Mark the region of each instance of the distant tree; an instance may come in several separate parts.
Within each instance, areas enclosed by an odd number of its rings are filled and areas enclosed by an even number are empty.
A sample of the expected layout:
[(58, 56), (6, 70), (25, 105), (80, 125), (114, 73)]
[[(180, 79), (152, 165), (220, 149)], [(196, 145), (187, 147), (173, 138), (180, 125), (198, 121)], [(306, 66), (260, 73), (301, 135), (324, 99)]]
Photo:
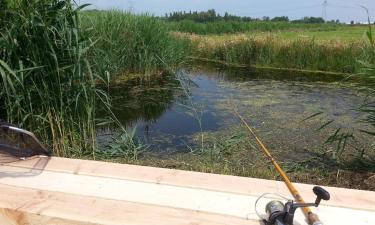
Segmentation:
[(263, 16), (262, 19), (264, 21), (270, 21), (270, 17), (266, 16)]
[(304, 17), (303, 19), (291, 21), (294, 23), (301, 23), (314, 24), (325, 23), (325, 20), (323, 18), (319, 17)]
[(349, 23), (352, 25), (356, 24), (355, 23), (353, 20)]
[(225, 12), (224, 17), (223, 17), (225, 21), (228, 21), (230, 16), (228, 12)]
[(210, 9), (210, 10), (198, 12), (198, 11), (191, 12), (193, 11), (185, 12), (187, 11), (177, 12), (172, 12), (168, 14), (165, 15), (166, 20), (171, 21), (175, 21), (190, 20), (196, 22), (204, 23), (205, 22), (226, 21), (250, 21), (255, 20), (250, 17), (243, 17), (232, 15), (227, 12), (222, 16), (213, 9)]
[(271, 21), (276, 22), (289, 22), (289, 18), (286, 16), (277, 16), (279, 17), (275, 17), (271, 19)]

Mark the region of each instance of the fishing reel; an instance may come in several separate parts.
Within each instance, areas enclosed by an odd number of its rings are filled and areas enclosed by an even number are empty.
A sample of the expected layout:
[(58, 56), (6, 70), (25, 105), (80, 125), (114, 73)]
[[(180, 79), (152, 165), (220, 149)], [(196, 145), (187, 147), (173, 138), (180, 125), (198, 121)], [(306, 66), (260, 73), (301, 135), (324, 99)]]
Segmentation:
[(273, 201), (269, 202), (266, 206), (266, 211), (268, 220), (263, 221), (265, 225), (293, 225), (293, 222), (296, 209), (299, 208), (309, 207), (311, 206), (318, 207), (322, 199), (326, 201), (330, 199), (330, 194), (326, 190), (318, 186), (313, 187), (313, 191), (317, 197), (314, 203), (295, 203), (294, 201), (290, 200), (285, 204), (280, 201)]

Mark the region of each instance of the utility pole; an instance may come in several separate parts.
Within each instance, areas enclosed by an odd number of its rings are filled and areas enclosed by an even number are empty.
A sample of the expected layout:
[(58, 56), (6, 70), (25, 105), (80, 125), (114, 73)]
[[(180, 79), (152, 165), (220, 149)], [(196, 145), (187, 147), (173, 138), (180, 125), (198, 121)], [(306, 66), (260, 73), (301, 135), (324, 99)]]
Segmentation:
[(327, 18), (327, 12), (328, 0), (324, 0), (323, 4), (322, 5), (322, 17), (326, 22)]

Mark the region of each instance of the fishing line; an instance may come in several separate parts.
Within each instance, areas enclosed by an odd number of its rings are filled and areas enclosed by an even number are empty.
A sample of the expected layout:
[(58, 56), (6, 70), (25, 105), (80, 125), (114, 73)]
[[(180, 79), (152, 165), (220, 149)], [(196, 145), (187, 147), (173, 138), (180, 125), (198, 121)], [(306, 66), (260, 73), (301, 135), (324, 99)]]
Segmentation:
[[(278, 182), (273, 182), (272, 184), (274, 188), (275, 190), (276, 188), (276, 192), (271, 192), (265, 193), (258, 197), (255, 203), (254, 207), (255, 213), (260, 219), (264, 219), (260, 214), (257, 209), (257, 205), (259, 201), (259, 200), (268, 195), (272, 195), (277, 196), (285, 200), (290, 200), (290, 198), (288, 198), (281, 194), (280, 187), (280, 183)], [(238, 112), (238, 108), (236, 104), (235, 105), (234, 100), (231, 96), (228, 101), (228, 105), (230, 105), (233, 110)], [(250, 139), (248, 139), (248, 143), (252, 149), (256, 150), (257, 148), (256, 146), (251, 143)], [(249, 219), (249, 214), (248, 217)]]
[(257, 209), (257, 205), (260, 199), (265, 198), (265, 196), (272, 195), (277, 196), (283, 199), (288, 201), (290, 199), (278, 193), (265, 193), (261, 195), (260, 195), (255, 202), (254, 206), (255, 212), (258, 217), (263, 220), (267, 218), (263, 218), (259, 213)]
[[(269, 215), (269, 219), (264, 221), (268, 224), (285, 224), (289, 225), (293, 224), (294, 214), (297, 208), (301, 208), (309, 224), (320, 225), (322, 224), (317, 214), (314, 214), (309, 207), (311, 206), (318, 207), (321, 200), (330, 200), (330, 194), (325, 190), (321, 187), (317, 186), (314, 187), (313, 190), (317, 197), (314, 203), (306, 203), (287, 175), (274, 158), (268, 149), (252, 128), (239, 113), (234, 106), (234, 112), (242, 122), (249, 132), (256, 140), (261, 149), (271, 162), (276, 170), (282, 178), (289, 191), (292, 195), (295, 201), (289, 201), (284, 204), (279, 201), (273, 201), (268, 203), (266, 207), (266, 211)], [(256, 211), (257, 215), (260, 214)]]

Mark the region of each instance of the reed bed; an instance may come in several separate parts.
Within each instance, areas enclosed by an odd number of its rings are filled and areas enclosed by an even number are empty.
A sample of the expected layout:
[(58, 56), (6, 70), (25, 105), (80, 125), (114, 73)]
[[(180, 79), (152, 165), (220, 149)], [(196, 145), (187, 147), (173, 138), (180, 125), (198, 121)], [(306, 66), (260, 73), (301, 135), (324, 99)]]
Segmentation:
[(159, 19), (146, 14), (142, 15), (134, 15), (130, 13), (117, 10), (109, 10), (111, 11), (91, 12), (83, 12), (82, 17), (84, 26), (88, 31), (88, 35), (97, 42), (91, 52), (91, 60), (99, 70), (112, 72), (112, 74), (127, 73), (153, 74), (168, 70), (174, 70), (180, 66), (184, 62), (185, 54), (185, 50), (188, 50), (187, 41), (179, 40), (174, 39), (170, 34), (165, 23)]
[(192, 56), (197, 57), (223, 61), (227, 63), (284, 68), (326, 71), (348, 73), (357, 73), (361, 69), (357, 59), (364, 57), (364, 50), (368, 49), (368, 44), (362, 41), (349, 41), (351, 42), (337, 40), (323, 41), (318, 41), (311, 38), (283, 39), (275, 35), (270, 34), (261, 36), (255, 36), (243, 34), (235, 35), (231, 35), (231, 38), (226, 38), (215, 36), (205, 36), (180, 33), (174, 33), (175, 38), (189, 38), (192, 44)]
[[(98, 126), (116, 120), (111, 112), (110, 98), (104, 86), (109, 85), (111, 77), (123, 72), (130, 72), (146, 74), (172, 70), (183, 61), (184, 42), (173, 39), (162, 21), (146, 15), (137, 16), (118, 11), (92, 12), (81, 11), (86, 6), (77, 6), (73, 0), (17, 0), (15, 1), (1, 1), (0, 22), (0, 96), (0, 115), (11, 122), (33, 131), (53, 150), (55, 155), (67, 157), (88, 157), (95, 158), (98, 152), (96, 140)], [(98, 114), (98, 108), (107, 112)], [(140, 146), (132, 145), (132, 149)], [(130, 139), (126, 142), (133, 143)]]
[(0, 92), (0, 98), (3, 103), (1, 108), (5, 113), (8, 121), (34, 131), (59, 156), (80, 156), (93, 153), (96, 145), (96, 135), (95, 131), (97, 96), (105, 102), (106, 94), (95, 86), (95, 80), (106, 80), (91, 70), (87, 54), (93, 44), (82, 29), (78, 14), (80, 9), (73, 6), (71, 1), (66, 0), (34, 1), (19, 0), (7, 5), (6, 15), (3, 19), (3, 28), (0, 38), (1, 53), (0, 62), (1, 87)]
[(252, 32), (266, 31), (270, 31), (275, 32), (275, 31), (296, 30), (324, 31), (328, 31), (337, 30), (342, 28), (346, 25), (332, 23), (312, 24), (300, 23), (282, 22), (260, 21), (253, 21), (249, 22), (241, 21), (221, 21), (201, 23), (188, 20), (184, 20), (176, 22), (168, 22), (169, 30), (177, 32), (183, 32), (203, 35), (222, 34), (230, 34)]

